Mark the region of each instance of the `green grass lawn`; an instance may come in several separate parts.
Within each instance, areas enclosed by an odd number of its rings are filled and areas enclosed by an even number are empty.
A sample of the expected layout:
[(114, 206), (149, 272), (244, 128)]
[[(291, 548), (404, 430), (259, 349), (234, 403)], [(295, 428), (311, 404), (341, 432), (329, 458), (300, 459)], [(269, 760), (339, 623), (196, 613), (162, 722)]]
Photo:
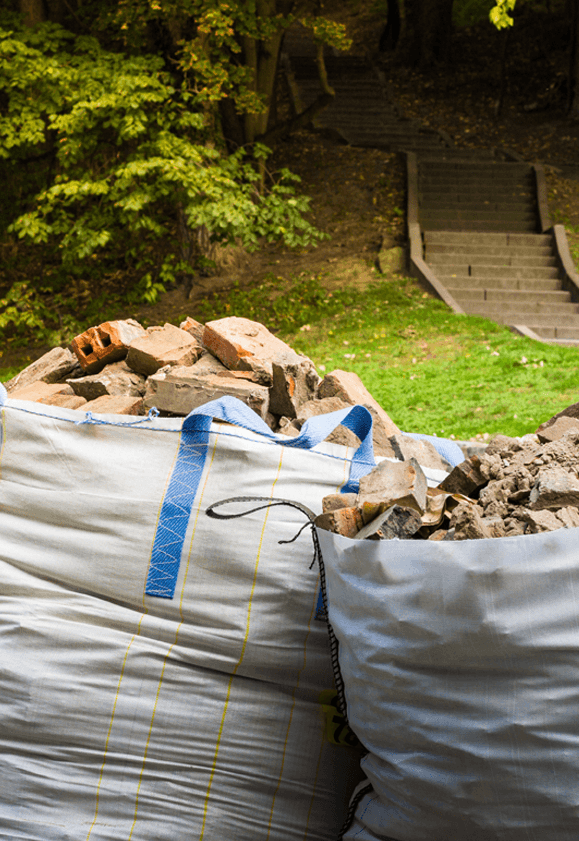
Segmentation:
[(235, 314), (261, 321), (301, 353), (311, 357), (321, 374), (337, 368), (356, 372), (373, 395), (402, 429), (460, 439), (487, 434), (521, 435), (534, 431), (541, 422), (579, 399), (579, 350), (534, 342), (484, 318), (454, 315), (443, 303), (430, 297), (412, 279), (378, 281), (363, 292), (347, 288), (329, 294), (314, 277), (296, 278), (289, 288), (274, 277), (249, 292), (236, 291), (206, 303), (201, 314), (205, 320)]

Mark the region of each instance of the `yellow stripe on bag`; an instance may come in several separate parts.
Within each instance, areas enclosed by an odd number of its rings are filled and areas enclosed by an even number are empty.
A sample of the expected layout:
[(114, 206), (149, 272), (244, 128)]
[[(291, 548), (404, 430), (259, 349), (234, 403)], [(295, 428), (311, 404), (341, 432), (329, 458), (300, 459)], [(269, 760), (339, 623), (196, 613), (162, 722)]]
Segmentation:
[(179, 605), (179, 611), (181, 620), (178, 625), (176, 630), (174, 643), (170, 646), (165, 656), (157, 689), (153, 711), (144, 752), (142, 765), (135, 799), (134, 820), (127, 841), (131, 839), (135, 828), (138, 816), (139, 795), (145, 768), (149, 746), (159, 699), (166, 666), (173, 649), (177, 644), (180, 630), (185, 621), (182, 609), (185, 589), (189, 567), (191, 552), (191, 548), (194, 538), (202, 503), (203, 498), (213, 463), (217, 446), (219, 435), (216, 434), (212, 453), (204, 484), (200, 494), (193, 529), (187, 563), (185, 570)]
[[(219, 751), (234, 678), (242, 663), (244, 657), (249, 635), (252, 605), (257, 579), (257, 575), (261, 554), (264, 535), (270, 509), (267, 509), (265, 515), (259, 542), (248, 606), (246, 624), (246, 629), (240, 656), (231, 674), (227, 689), (224, 707), (216, 742), (215, 752), (203, 809), (203, 819), (199, 841), (203, 841), (211, 790), (217, 765)], [(280, 448), (281, 452), (276, 475), (271, 488), (270, 497), (273, 497), (275, 488), (280, 475), (283, 459), (284, 449)]]
[(292, 706), (290, 712), (284, 743), (280, 772), (277, 785), (273, 796), (271, 809), (268, 824), (268, 832), (265, 840), (269, 839), (271, 831), (276, 798), (282, 782), (286, 753), (293, 716), (296, 703), (296, 694), (299, 687), (301, 676), (306, 667), (307, 655), (307, 645), (311, 630), (311, 624), (316, 613), (317, 601), (317, 585), (314, 589), (314, 597), (311, 611), (307, 627), (307, 632), (304, 640), (303, 657), (303, 664), (298, 673), (295, 686), (292, 695)]
[[(143, 612), (140, 617), (136, 631), (131, 638), (125, 653), (122, 665), (112, 710), (110, 722), (105, 742), (103, 754), (103, 759), (101, 767), (95, 795), (95, 812), (93, 821), (86, 837), (86, 841), (88, 841), (97, 822), (99, 809), (100, 794), (108, 752), (108, 747), (111, 735), (115, 717), (117, 704), (119, 698), (122, 683), (130, 649), (136, 637), (140, 635), (142, 622), (148, 612), (145, 602), (145, 592), (148, 570), (148, 564), (143, 583), (143, 594), (142, 598), (143, 608)], [(179, 433), (174, 459), (168, 474), (158, 511), (156, 526), (154, 533), (155, 535), (161, 513), (164, 499), (175, 465), (179, 450), (181, 437), (181, 433)], [(149, 558), (149, 565), (153, 549), (151, 545), (151, 554)]]

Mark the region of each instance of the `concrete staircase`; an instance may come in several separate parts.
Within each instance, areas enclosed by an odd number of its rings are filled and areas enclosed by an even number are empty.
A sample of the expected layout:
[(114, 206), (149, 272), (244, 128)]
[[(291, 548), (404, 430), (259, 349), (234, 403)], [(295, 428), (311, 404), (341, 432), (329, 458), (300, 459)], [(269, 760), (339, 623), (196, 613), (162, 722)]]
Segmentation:
[[(449, 138), (403, 116), (389, 96), (384, 77), (363, 58), (328, 55), (325, 60), (330, 82), (336, 93), (334, 101), (314, 119), (316, 127), (333, 132), (350, 145), (382, 148), (407, 154), (407, 215), (411, 272), (458, 313), (477, 314), (508, 325), (537, 340), (579, 345), (579, 279), (570, 256), (563, 226), (551, 226), (548, 216), (546, 190), (542, 169), (492, 150), (472, 150), (455, 148)], [(299, 109), (312, 103), (320, 93), (314, 46), (304, 28), (292, 27), (285, 36), (286, 65)]]
[(543, 339), (579, 340), (579, 303), (573, 302), (571, 291), (563, 289), (563, 278), (558, 263), (552, 234), (514, 233), (488, 233), (429, 230), (423, 232), (425, 261), (465, 313), (481, 315), (500, 323), (525, 326)]

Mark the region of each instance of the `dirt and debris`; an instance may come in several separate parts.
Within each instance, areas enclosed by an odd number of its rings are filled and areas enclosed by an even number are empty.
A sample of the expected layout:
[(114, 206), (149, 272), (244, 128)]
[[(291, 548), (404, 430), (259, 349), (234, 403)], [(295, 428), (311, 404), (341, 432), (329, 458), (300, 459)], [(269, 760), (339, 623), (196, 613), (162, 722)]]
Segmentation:
[[(578, 407), (570, 406), (568, 415), (562, 413), (541, 426), (537, 433), (514, 439), (499, 434), (493, 438), (484, 453), (472, 456), (454, 468), (438, 486), (426, 489), (426, 502), (419, 501), (415, 491), (421, 466), (413, 459), (405, 463), (406, 473), (394, 472), (386, 462), (380, 464), (361, 482), (357, 498), (346, 500), (349, 514), (347, 535), (354, 538), (389, 539), (468, 540), (515, 536), (579, 527), (579, 424), (574, 416)], [(342, 534), (339, 517), (330, 522), (325, 514), (316, 521), (320, 527)], [(360, 522), (360, 527), (353, 532), (353, 522)]]

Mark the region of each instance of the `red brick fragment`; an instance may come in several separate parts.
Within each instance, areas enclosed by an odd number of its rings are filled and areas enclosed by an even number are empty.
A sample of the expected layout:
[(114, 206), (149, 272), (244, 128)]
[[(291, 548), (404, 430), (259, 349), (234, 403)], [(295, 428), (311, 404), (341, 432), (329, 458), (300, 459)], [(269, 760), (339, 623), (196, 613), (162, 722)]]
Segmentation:
[(123, 359), (127, 354), (130, 344), (139, 337), (145, 335), (145, 331), (141, 325), (133, 319), (123, 321), (107, 322), (91, 328), (73, 339), (71, 346), (83, 370), (88, 374), (97, 373), (107, 364)]

